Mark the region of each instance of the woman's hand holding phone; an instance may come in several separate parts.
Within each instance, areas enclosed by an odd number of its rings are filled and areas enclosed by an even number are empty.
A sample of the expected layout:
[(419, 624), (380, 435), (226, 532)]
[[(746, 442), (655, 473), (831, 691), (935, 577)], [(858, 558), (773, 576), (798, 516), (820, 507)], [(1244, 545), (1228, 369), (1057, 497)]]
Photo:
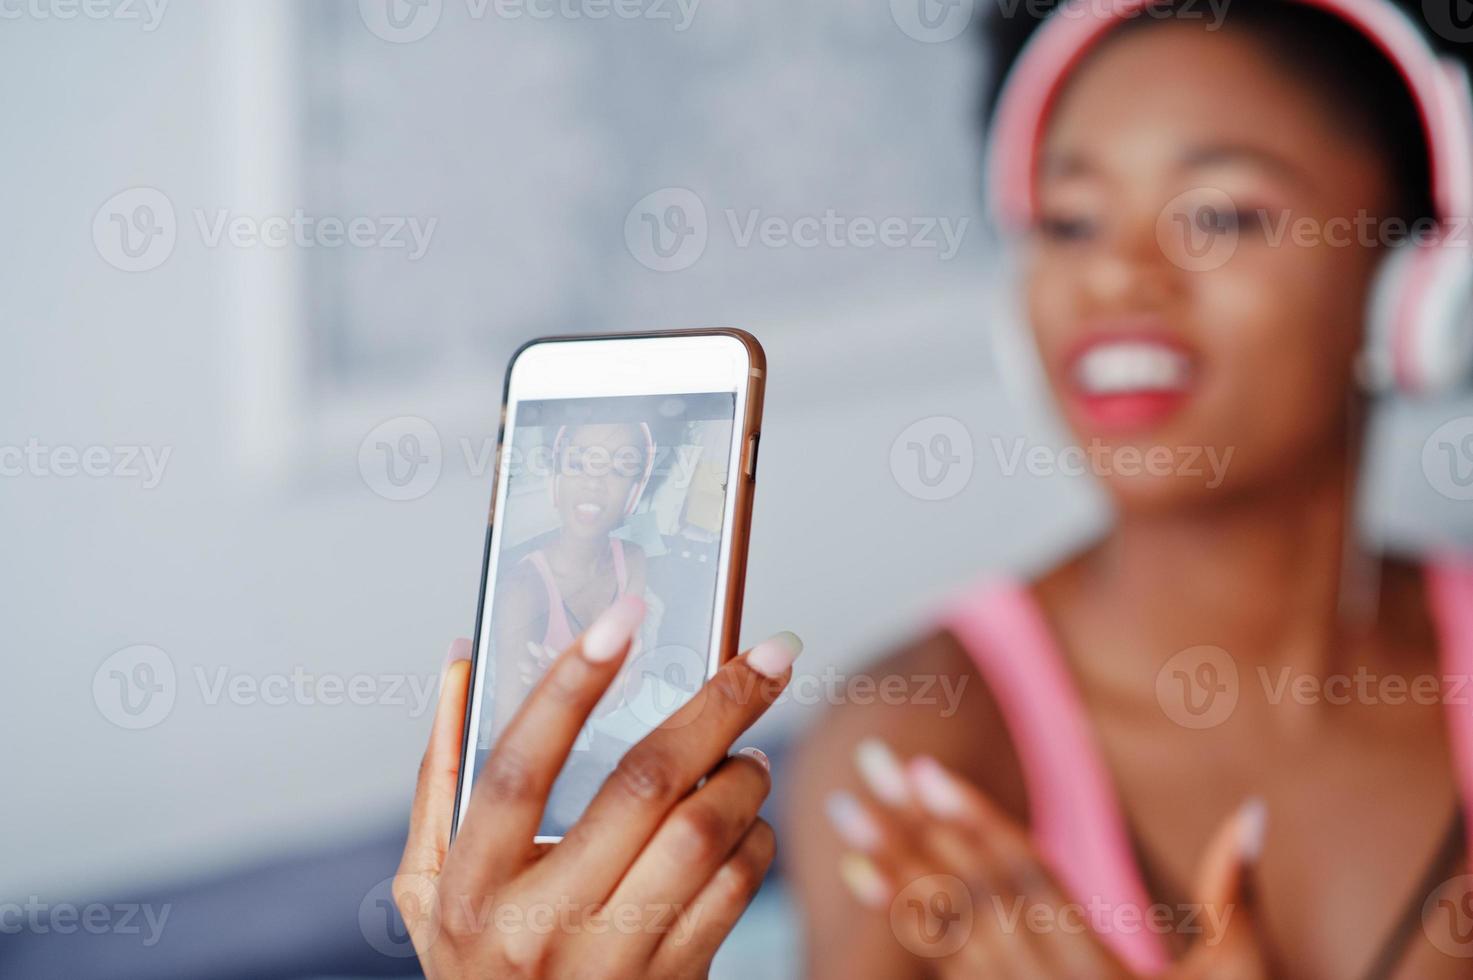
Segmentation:
[(716, 951), (758, 889), (775, 852), (774, 831), (756, 815), (771, 786), (766, 757), (753, 748), (728, 756), (730, 745), (768, 709), (788, 683), (801, 644), (793, 634), (779, 634), (725, 664), (690, 701), (627, 753), (583, 815), (558, 845), (533, 844), (548, 794), (584, 722), (618, 672), (645, 610), (641, 599), (629, 595), (614, 604), (556, 660), (494, 745), (473, 788), (459, 834), (450, 841), (470, 671), (463, 658), (448, 665), (427, 751), (421, 766), (406, 848), (393, 890), (427, 977), (704, 977)]

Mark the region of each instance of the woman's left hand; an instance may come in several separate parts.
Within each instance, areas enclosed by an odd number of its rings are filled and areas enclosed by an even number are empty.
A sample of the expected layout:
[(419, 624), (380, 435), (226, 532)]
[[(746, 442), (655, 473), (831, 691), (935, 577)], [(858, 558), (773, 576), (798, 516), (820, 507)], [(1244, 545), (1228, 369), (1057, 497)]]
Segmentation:
[[(947, 977), (1029, 978), (1060, 977), (1121, 980), (1135, 976), (1090, 924), (1088, 910), (1070, 899), (1036, 851), (1026, 830), (976, 789), (929, 757), (919, 756), (902, 765), (882, 743), (871, 741), (859, 747), (859, 768), (874, 796), (868, 802), (842, 790), (828, 799), (828, 816), (852, 852), (844, 857), (840, 872), (860, 903), (888, 915), (890, 928), (903, 946)], [(1267, 974), (1247, 898), (1246, 874), (1262, 838), (1262, 807), (1254, 804), (1228, 818), (1209, 845), (1198, 879), (1205, 931), (1185, 958), (1166, 973), (1173, 978), (1261, 978)]]

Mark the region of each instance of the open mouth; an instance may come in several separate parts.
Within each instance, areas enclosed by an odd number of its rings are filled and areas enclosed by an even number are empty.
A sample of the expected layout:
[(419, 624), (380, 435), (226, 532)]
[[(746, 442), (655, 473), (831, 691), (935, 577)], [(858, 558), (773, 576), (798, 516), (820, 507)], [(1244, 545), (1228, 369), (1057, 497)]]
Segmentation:
[(1140, 430), (1160, 425), (1181, 408), (1194, 389), (1195, 367), (1191, 351), (1170, 335), (1127, 335), (1095, 333), (1075, 348), (1069, 360), (1071, 390), (1080, 412), (1091, 425), (1110, 431)]
[(606, 510), (605, 506), (598, 503), (585, 501), (575, 504), (573, 508), (573, 518), (582, 525), (596, 525), (602, 520)]

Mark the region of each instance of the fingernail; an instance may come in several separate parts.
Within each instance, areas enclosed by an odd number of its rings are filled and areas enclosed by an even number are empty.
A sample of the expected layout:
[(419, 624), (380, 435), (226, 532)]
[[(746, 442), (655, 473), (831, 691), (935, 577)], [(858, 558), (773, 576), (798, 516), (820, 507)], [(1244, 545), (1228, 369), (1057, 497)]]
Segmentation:
[(1257, 862), (1262, 854), (1265, 841), (1268, 814), (1266, 802), (1261, 797), (1252, 797), (1241, 806), (1238, 813), (1239, 854), (1245, 862)]
[(954, 777), (931, 756), (922, 756), (911, 760), (908, 766), (910, 781), (922, 806), (933, 815), (943, 819), (954, 819), (967, 813), (967, 801), (964, 793)]
[(753, 759), (770, 773), (771, 765), (770, 760), (766, 753), (760, 749), (755, 747), (745, 747), (739, 750), (737, 754)]
[(471, 639), (460, 637), (452, 640), (448, 648), (442, 666), (442, 672), (455, 662), (470, 659), (471, 653)]
[(610, 660), (623, 651), (641, 622), (645, 612), (645, 605), (642, 599), (632, 594), (626, 594), (617, 600), (600, 615), (585, 633), (582, 644), (582, 653), (585, 659), (596, 663)]
[(894, 754), (885, 742), (877, 738), (866, 738), (856, 745), (855, 762), (861, 776), (871, 791), (881, 800), (892, 806), (903, 806), (910, 802), (911, 796), (903, 769)]
[(755, 671), (769, 677), (781, 676), (792, 664), (804, 647), (800, 638), (792, 632), (783, 631), (754, 646), (746, 655), (747, 664)]
[(853, 794), (845, 790), (836, 790), (826, 797), (824, 806), (827, 817), (839, 835), (846, 843), (863, 851), (872, 851), (877, 849), (883, 841), (883, 832), (878, 824)]
[(883, 877), (872, 861), (860, 854), (850, 853), (842, 857), (839, 866), (840, 877), (855, 896), (861, 903), (872, 908), (880, 909), (885, 907), (889, 898), (889, 889)]

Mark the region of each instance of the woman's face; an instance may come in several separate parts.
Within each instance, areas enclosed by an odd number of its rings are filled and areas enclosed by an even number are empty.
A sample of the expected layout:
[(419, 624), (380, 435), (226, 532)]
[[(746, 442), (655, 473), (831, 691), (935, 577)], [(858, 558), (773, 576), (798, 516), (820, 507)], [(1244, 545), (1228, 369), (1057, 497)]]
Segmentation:
[(647, 448), (642, 430), (635, 424), (593, 424), (570, 427), (564, 435), (558, 466), (557, 507), (565, 533), (575, 536), (593, 538), (604, 537), (622, 522), (628, 497), (645, 471)]
[(1381, 155), (1339, 125), (1322, 95), (1260, 47), (1250, 34), (1172, 22), (1140, 28), (1110, 40), (1081, 65), (1062, 92), (1046, 128), (1039, 167), (1040, 219), (1031, 236), (1026, 280), (1029, 313), (1050, 384), (1092, 465), (1125, 510), (1206, 504), (1216, 494), (1239, 496), (1272, 489), (1344, 459), (1350, 434), (1347, 413), (1370, 281), (1379, 257), (1375, 231), (1357, 232), (1356, 215), (1386, 217), (1392, 183)]

